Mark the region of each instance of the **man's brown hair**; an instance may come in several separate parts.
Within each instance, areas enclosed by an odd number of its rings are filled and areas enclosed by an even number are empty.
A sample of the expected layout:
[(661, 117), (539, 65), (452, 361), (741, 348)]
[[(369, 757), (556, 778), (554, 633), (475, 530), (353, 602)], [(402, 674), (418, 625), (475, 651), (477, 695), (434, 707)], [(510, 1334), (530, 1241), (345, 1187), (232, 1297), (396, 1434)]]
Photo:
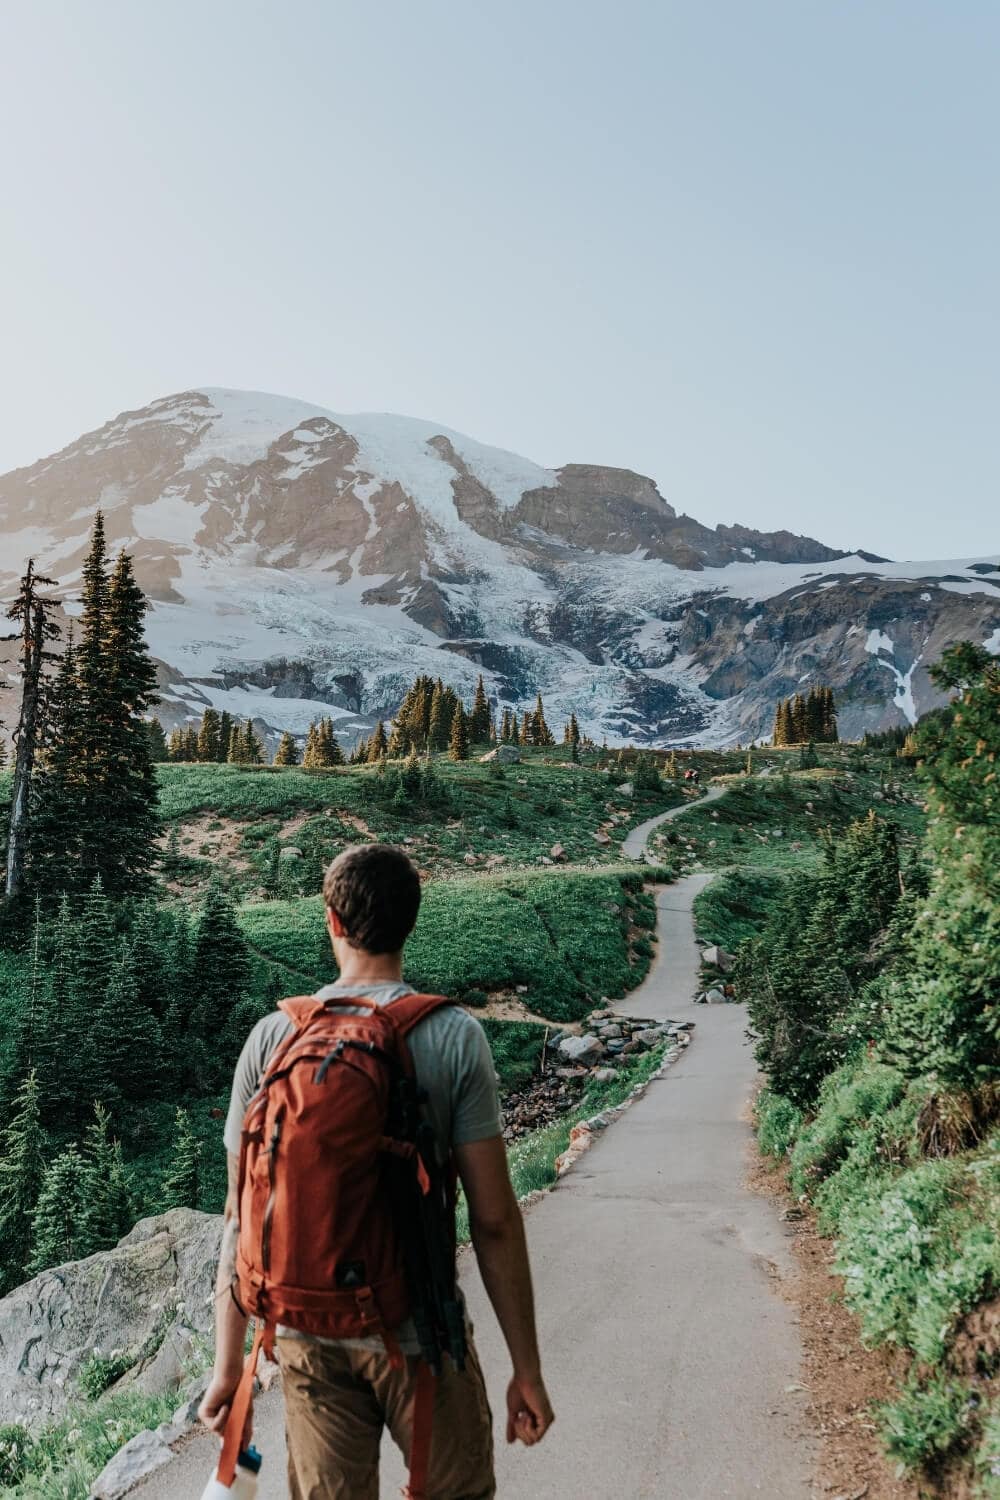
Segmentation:
[(395, 953), (402, 949), (416, 922), (421, 898), (419, 875), (415, 865), (402, 850), (386, 844), (371, 844), (349, 848), (336, 858), (326, 871), (323, 892), (326, 905), (339, 917), (351, 945), (371, 954)]

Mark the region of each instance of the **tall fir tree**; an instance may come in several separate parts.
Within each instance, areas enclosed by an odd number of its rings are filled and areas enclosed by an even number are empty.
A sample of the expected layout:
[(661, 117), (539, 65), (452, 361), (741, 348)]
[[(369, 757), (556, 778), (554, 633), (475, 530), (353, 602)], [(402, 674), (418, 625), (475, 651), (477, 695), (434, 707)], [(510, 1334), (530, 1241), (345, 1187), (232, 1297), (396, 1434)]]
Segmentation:
[(185, 1109), (178, 1107), (176, 1111), (174, 1136), (169, 1168), (160, 1190), (160, 1210), (164, 1212), (178, 1208), (197, 1209), (200, 1191), (200, 1161), (202, 1148), (192, 1128), (189, 1115)]
[(84, 1202), (77, 1255), (85, 1256), (114, 1247), (132, 1226), (134, 1219), (133, 1204), (120, 1144), (111, 1134), (110, 1116), (101, 1103), (94, 1103), (94, 1117), (85, 1134), (83, 1149), (83, 1176)]
[(104, 996), (93, 1019), (89, 1042), (92, 1059), (92, 1091), (110, 1105), (121, 1099), (132, 1104), (153, 1097), (161, 1092), (161, 1033), (155, 1018), (139, 998), (133, 967), (131, 945), (123, 941), (110, 973)]
[(30, 1259), (32, 1244), (32, 1219), (41, 1191), (45, 1173), (44, 1155), (45, 1139), (40, 1120), (38, 1081), (33, 1070), (23, 1079), (0, 1143), (0, 1242), (3, 1246), (3, 1256), (0, 1262), (0, 1295), (4, 1295), (22, 1280)]
[(459, 702), (455, 708), (452, 723), (449, 746), (449, 754), (451, 759), (456, 762), (466, 761), (469, 750), (467, 720), (463, 705)]
[(446, 728), (444, 704), (444, 689), (441, 679), (437, 679), (432, 690), (428, 732), (428, 748), (432, 753), (444, 750), (449, 742)]
[(224, 764), (228, 759), (233, 730), (233, 721), (231, 716), (227, 711), (223, 710), (220, 715), (219, 725), (218, 746), (216, 760)]
[(31, 1247), (26, 1274), (32, 1276), (50, 1267), (76, 1259), (84, 1242), (84, 1218), (86, 1206), (86, 1178), (85, 1165), (76, 1146), (71, 1145), (58, 1154), (45, 1170), (41, 1188), (31, 1222)]
[(298, 747), (294, 738), (290, 732), (285, 731), (282, 735), (275, 755), (273, 765), (283, 767), (294, 767), (299, 765)]
[(196, 1000), (197, 1029), (200, 1035), (210, 1041), (224, 1025), (230, 1009), (241, 999), (250, 985), (251, 971), (248, 947), (237, 922), (234, 907), (220, 886), (214, 884), (207, 893), (196, 931), (193, 966)]
[(158, 718), (154, 717), (146, 721), (146, 728), (148, 749), (151, 762), (156, 764), (169, 762), (170, 756), (168, 741), (161, 722)]
[(486, 695), (483, 676), (479, 674), (471, 711), (468, 722), (468, 730), (470, 742), (477, 745), (488, 743), (490, 738), (491, 714), (489, 701)]
[(373, 764), (384, 760), (387, 754), (388, 744), (383, 720), (379, 719), (373, 733), (368, 742), (367, 753), (367, 761)]
[(45, 665), (57, 658), (46, 648), (61, 632), (52, 615), (59, 602), (43, 592), (55, 582), (35, 573), (33, 560), (29, 559), (16, 596), (7, 611), (7, 618), (21, 627), (18, 634), (9, 638), (19, 640), (19, 660), (21, 695), (18, 719), (14, 734), (14, 769), (8, 830), (6, 876), (6, 896), (8, 901), (14, 901), (21, 893), (27, 859), (31, 815), (33, 810), (32, 787), (36, 761), (42, 737), (45, 706)]
[(156, 701), (156, 675), (145, 637), (146, 600), (135, 579), (130, 555), (120, 552), (110, 580), (106, 639), (103, 652), (108, 707), (111, 713), (109, 763), (106, 770), (109, 794), (108, 806), (113, 812), (113, 835), (92, 861), (92, 869), (101, 876), (106, 890), (113, 896), (132, 895), (147, 886), (159, 827), (157, 808), (158, 791), (143, 723), (147, 711)]
[(212, 708), (208, 708), (204, 712), (198, 734), (197, 749), (199, 762), (214, 763), (219, 761), (221, 750), (221, 736), (222, 728), (219, 712)]

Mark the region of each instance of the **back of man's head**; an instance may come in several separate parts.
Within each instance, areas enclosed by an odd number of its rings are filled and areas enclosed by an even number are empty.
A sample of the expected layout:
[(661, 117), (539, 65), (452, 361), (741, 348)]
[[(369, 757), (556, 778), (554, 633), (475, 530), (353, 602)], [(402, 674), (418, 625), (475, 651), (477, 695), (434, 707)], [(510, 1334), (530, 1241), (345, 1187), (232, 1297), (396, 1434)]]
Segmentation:
[(354, 947), (372, 954), (391, 954), (401, 951), (416, 922), (421, 898), (419, 875), (414, 864), (403, 851), (390, 845), (371, 844), (348, 848), (328, 867), (324, 880), (323, 892), (326, 905), (339, 919), (348, 942)]

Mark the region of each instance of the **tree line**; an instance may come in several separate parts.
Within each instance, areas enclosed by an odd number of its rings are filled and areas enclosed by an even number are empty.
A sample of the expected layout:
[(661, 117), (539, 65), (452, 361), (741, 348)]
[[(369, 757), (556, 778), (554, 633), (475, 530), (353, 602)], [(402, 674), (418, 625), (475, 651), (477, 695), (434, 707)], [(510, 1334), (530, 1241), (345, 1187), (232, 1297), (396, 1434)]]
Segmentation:
[(772, 737), (772, 746), (777, 747), (815, 743), (837, 743), (839, 739), (835, 702), (832, 687), (822, 686), (810, 689), (807, 697), (797, 692), (793, 697), (779, 701), (776, 709)]

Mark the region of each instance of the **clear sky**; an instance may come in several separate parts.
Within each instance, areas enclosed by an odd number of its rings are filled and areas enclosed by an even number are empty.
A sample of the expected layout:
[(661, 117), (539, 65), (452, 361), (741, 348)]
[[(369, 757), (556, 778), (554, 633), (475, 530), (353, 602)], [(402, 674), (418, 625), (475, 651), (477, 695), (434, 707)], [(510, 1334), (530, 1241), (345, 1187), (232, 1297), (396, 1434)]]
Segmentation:
[(385, 410), (424, 416), (552, 465), (580, 460), (622, 465), (654, 476), (667, 500), (703, 520), (788, 528), (903, 558), (983, 555), (1000, 546), (998, 426), (1000, 323), (1000, 6), (993, 0), (509, 0), (169, 0), (0, 0), (0, 470), (35, 460), (122, 410), (197, 384), (277, 391), (342, 411)]

